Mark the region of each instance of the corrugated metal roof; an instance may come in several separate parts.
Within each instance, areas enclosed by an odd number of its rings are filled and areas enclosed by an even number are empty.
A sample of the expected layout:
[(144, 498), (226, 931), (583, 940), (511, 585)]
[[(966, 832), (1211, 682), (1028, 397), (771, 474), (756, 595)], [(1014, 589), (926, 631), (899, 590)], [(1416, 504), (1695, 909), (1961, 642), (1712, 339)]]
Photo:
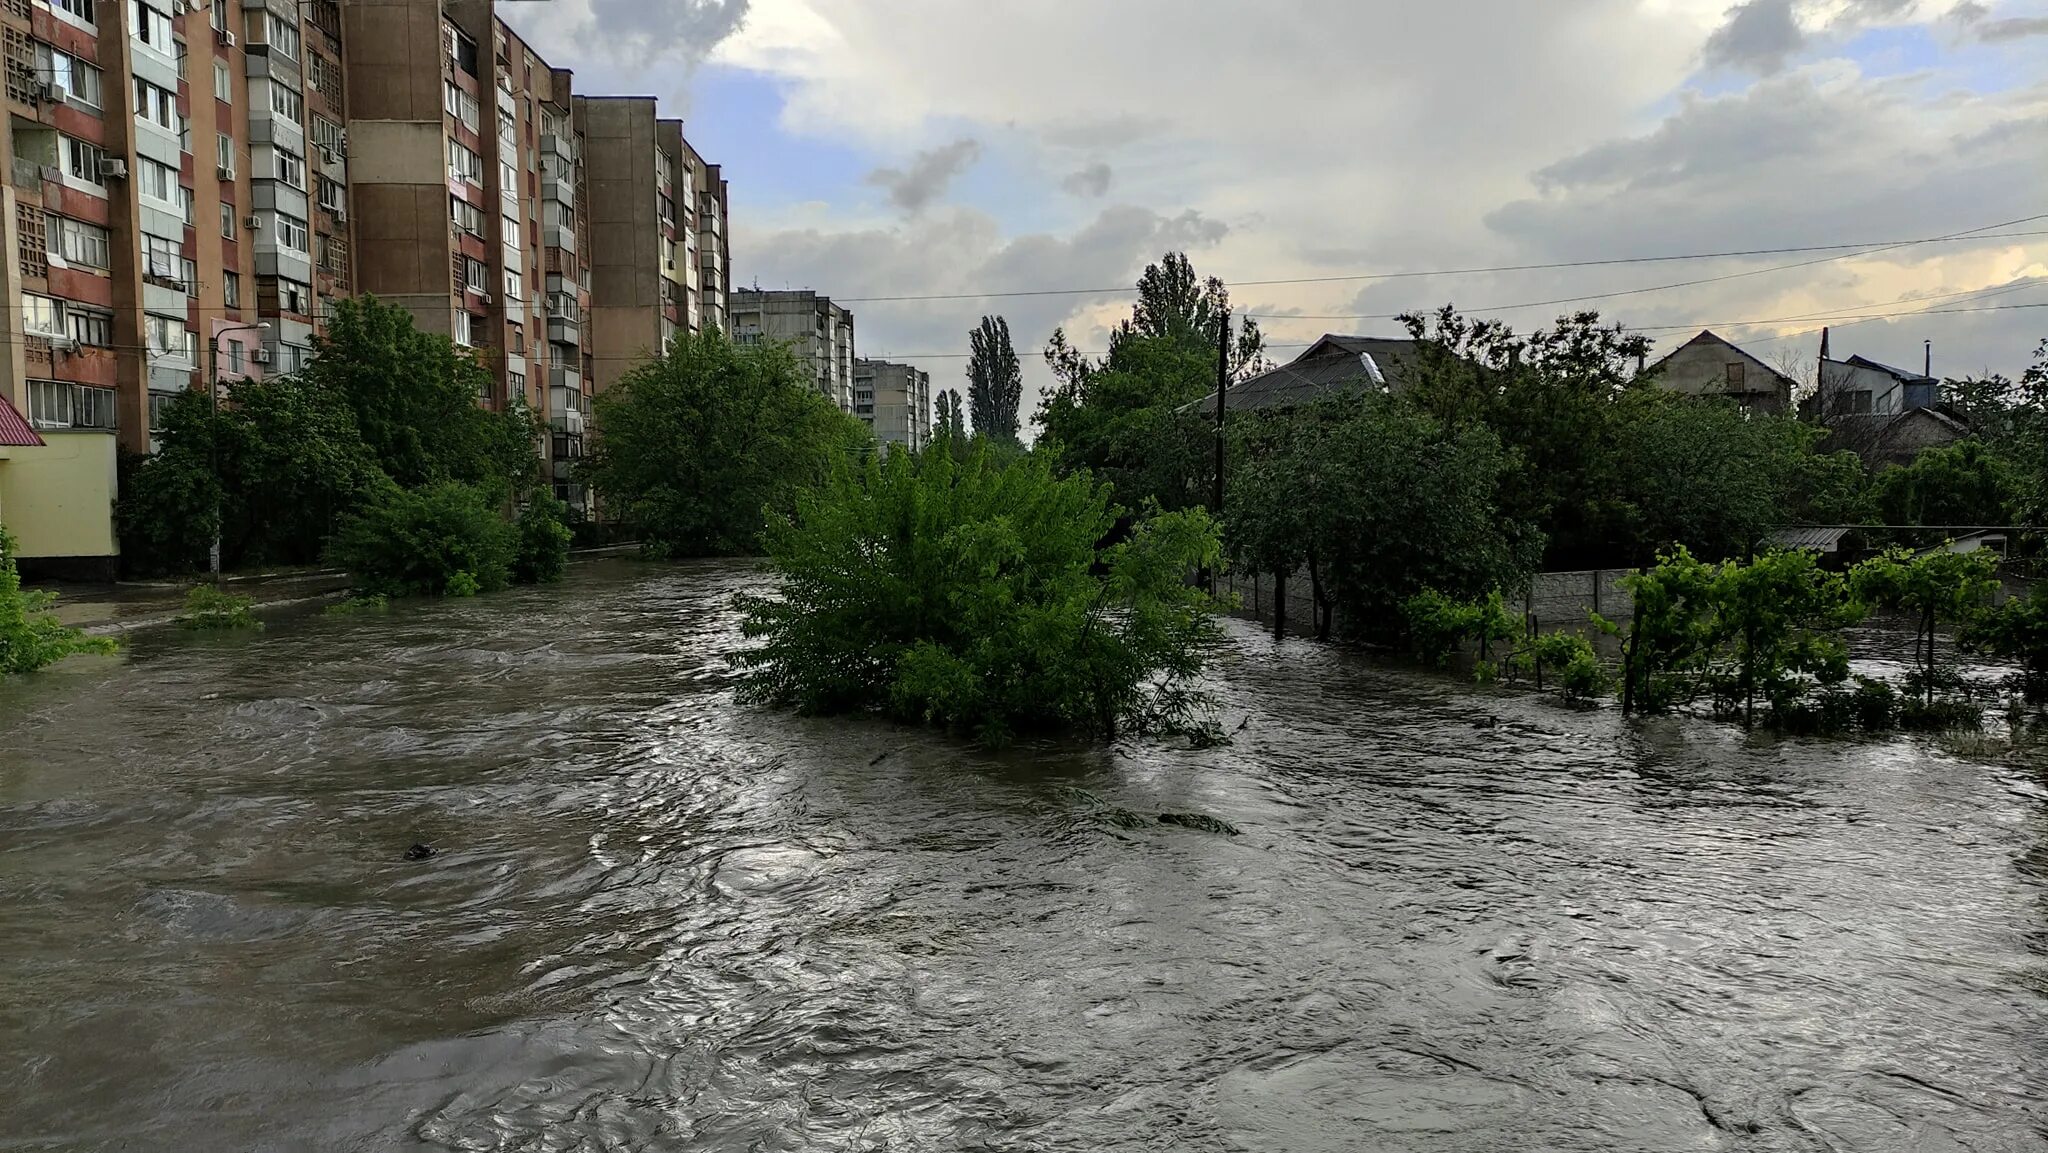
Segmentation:
[(0, 446), (17, 447), (32, 447), (41, 446), (45, 443), (28, 422), (12, 405), (4, 395), (0, 395)]
[(1808, 550), (1824, 553), (1836, 552), (1843, 538), (1854, 530), (1846, 527), (1794, 527), (1780, 530), (1772, 534), (1769, 543), (1777, 549)]

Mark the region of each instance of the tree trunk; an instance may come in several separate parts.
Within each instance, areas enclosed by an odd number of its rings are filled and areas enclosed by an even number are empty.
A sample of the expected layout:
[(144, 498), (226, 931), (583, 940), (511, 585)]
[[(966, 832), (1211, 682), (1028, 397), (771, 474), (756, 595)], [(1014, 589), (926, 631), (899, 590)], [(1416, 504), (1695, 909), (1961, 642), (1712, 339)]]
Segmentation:
[(1286, 572), (1277, 568), (1274, 573), (1275, 583), (1274, 640), (1279, 641), (1285, 639), (1287, 609), (1286, 600)]
[(1328, 641), (1331, 626), (1330, 615), (1330, 606), (1326, 598), (1320, 576), (1319, 564), (1316, 557), (1310, 555), (1308, 562), (1314, 612), (1312, 622), (1316, 639), (1320, 641)]
[(1745, 633), (1743, 659), (1743, 673), (1745, 693), (1745, 728), (1753, 728), (1754, 719), (1755, 671), (1755, 652), (1754, 625), (1745, 626)]
[(1633, 714), (1636, 703), (1636, 694), (1638, 671), (1640, 660), (1638, 636), (1642, 621), (1642, 607), (1639, 599), (1633, 608), (1630, 632), (1623, 645), (1623, 713), (1625, 717)]

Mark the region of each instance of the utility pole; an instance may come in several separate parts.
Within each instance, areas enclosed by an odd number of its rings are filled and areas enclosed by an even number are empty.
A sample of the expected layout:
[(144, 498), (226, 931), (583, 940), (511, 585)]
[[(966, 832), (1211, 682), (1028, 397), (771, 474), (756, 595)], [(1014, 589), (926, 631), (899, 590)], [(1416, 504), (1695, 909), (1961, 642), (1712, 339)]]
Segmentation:
[(1226, 309), (1221, 315), (1218, 340), (1217, 403), (1215, 418), (1215, 465), (1213, 509), (1220, 519), (1224, 506), (1226, 452), (1225, 429), (1226, 407), (1229, 371), (1230, 315)]
[(210, 570), (213, 582), (218, 588), (222, 577), (222, 522), (224, 515), (224, 486), (220, 473), (218, 439), (220, 432), (218, 355), (220, 338), (232, 332), (257, 332), (267, 334), (272, 327), (268, 321), (257, 324), (227, 327), (215, 331), (208, 343), (207, 374), (212, 413), (208, 438), (211, 468), (216, 486), (215, 529), (210, 548)]

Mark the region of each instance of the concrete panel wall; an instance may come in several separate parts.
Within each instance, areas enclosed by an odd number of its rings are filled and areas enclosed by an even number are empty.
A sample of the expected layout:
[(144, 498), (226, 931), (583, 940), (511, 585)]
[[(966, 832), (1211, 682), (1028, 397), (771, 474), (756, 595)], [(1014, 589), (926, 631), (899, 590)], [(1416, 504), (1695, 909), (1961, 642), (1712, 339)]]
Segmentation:
[(0, 519), (17, 538), (23, 559), (111, 557), (119, 553), (112, 512), (116, 493), (117, 439), (111, 432), (96, 430), (44, 430), (45, 446), (0, 449), (6, 456), (0, 458)]

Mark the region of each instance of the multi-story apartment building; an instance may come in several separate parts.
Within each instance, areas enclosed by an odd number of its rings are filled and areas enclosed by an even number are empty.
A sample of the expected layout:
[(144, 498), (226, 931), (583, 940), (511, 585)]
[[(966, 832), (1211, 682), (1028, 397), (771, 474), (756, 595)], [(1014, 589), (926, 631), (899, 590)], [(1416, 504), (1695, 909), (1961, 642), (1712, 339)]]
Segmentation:
[(883, 444), (901, 445), (913, 451), (920, 451), (929, 443), (932, 425), (929, 374), (912, 366), (877, 360), (857, 359), (854, 367), (855, 413)]
[[(7, 111), (0, 134), (8, 158), (0, 220), (11, 258), (0, 262), (0, 290), (14, 307), (0, 310), (0, 393), (46, 443), (8, 447), (12, 509), (45, 462), (61, 459), (66, 502), (90, 479), (81, 508), (111, 504), (115, 445), (146, 451), (162, 404), (182, 390), (300, 368), (311, 358), (332, 301), (367, 291), (409, 309), (419, 326), (473, 350), (494, 381), (479, 402), (542, 410), (552, 427), (544, 448), (561, 497), (582, 501), (569, 473), (582, 452), (589, 398), (599, 363), (628, 363), (663, 334), (613, 344), (602, 361), (584, 323), (592, 314), (585, 147), (569, 71), (549, 67), (484, 0), (0, 0)], [(728, 271), (725, 181), (683, 141), (678, 121), (657, 121), (649, 99), (647, 153), (664, 156), (669, 225), (607, 235), (610, 263), (645, 250), (672, 276), (674, 309), (651, 314), (682, 328), (723, 322)], [(111, 555), (111, 528), (92, 536)]]
[(752, 345), (767, 341), (787, 344), (808, 366), (821, 392), (849, 414), (854, 410), (853, 363), (855, 357), (854, 314), (811, 290), (775, 291), (743, 289), (732, 293), (728, 317), (735, 342)]
[(590, 320), (591, 339), (604, 351), (595, 364), (596, 389), (601, 392), (643, 359), (664, 349), (678, 333), (725, 327), (730, 273), (725, 221), (728, 191), (717, 167), (706, 164), (684, 136), (682, 121), (660, 118), (653, 97), (576, 97), (576, 122), (589, 147), (590, 197), (586, 210), (594, 307)]

